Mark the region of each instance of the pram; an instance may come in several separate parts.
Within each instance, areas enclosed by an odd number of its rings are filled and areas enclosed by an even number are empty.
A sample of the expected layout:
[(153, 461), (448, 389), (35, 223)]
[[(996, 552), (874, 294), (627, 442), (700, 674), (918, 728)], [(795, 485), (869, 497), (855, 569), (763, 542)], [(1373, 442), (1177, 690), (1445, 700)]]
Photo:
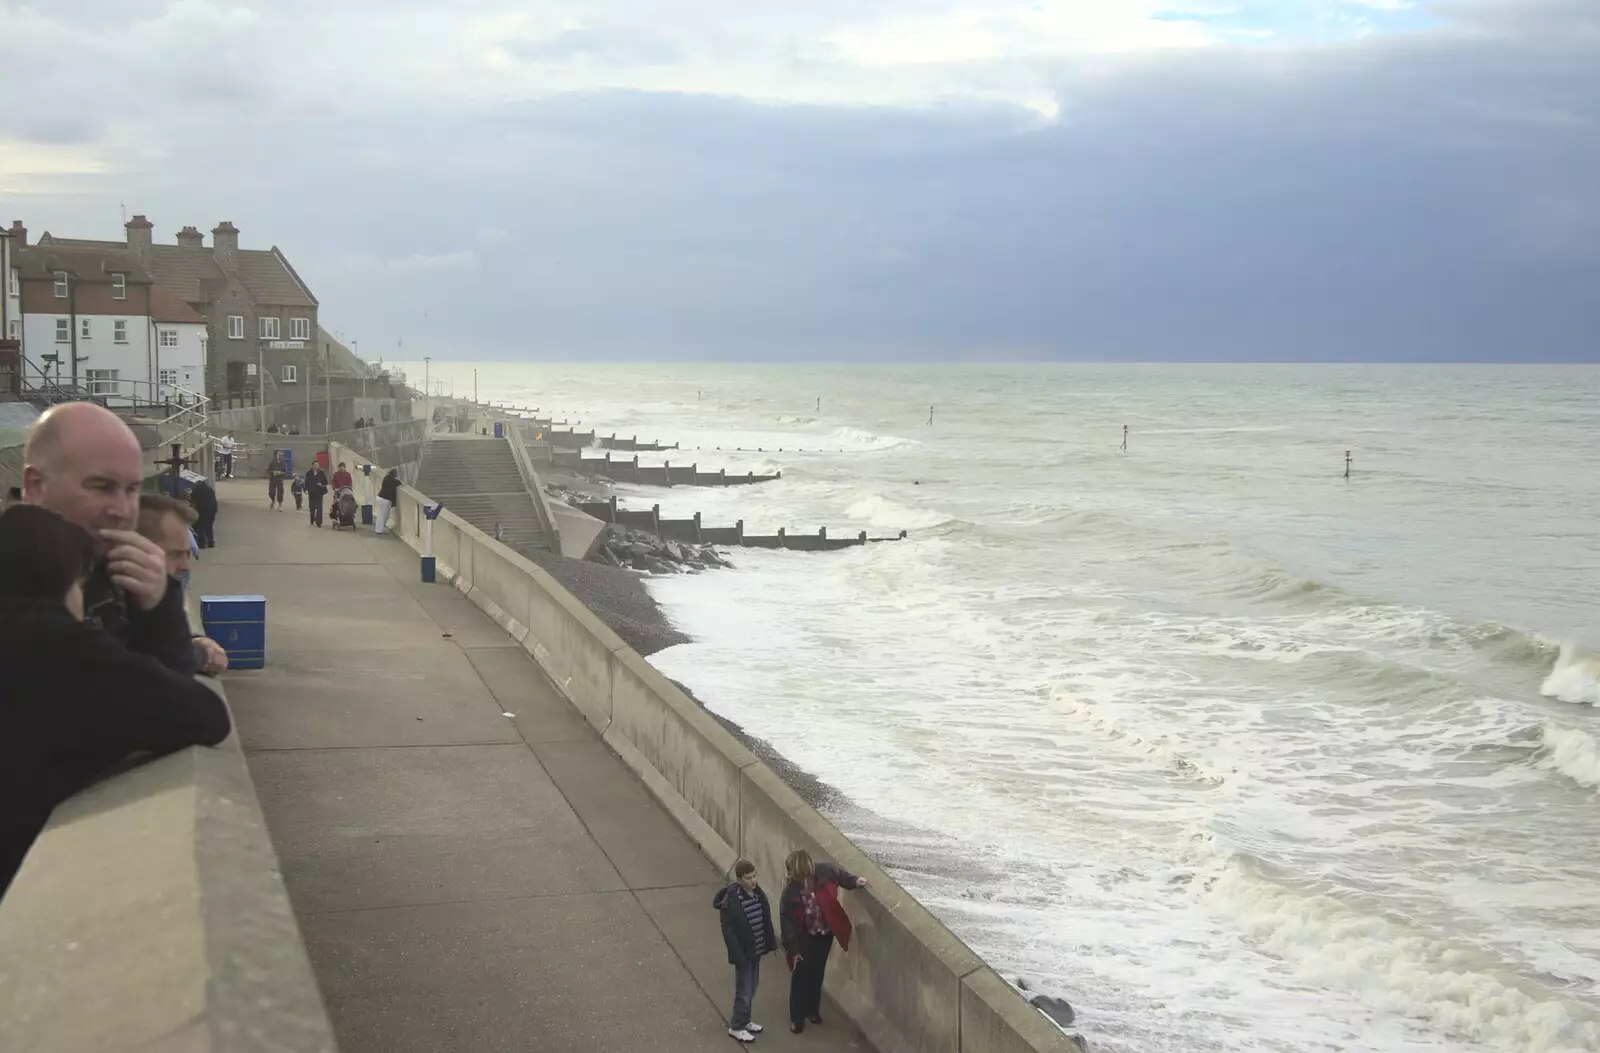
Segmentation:
[(333, 528), (337, 530), (341, 528), (356, 529), (357, 504), (352, 488), (342, 487), (334, 491), (332, 507)]

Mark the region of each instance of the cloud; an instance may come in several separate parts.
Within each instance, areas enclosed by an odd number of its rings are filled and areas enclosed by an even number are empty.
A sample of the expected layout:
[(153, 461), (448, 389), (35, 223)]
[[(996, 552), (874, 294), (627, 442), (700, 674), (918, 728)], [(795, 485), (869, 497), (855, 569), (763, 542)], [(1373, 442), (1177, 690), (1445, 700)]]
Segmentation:
[[(1450, 0), (1392, 12), (1340, 0), (1289, 5), (1166, 3), (957, 5), (939, 0), (744, 4), (733, 13), (709, 0), (598, 0), (582, 7), (472, 0), (453, 9), (396, 0), (374, 21), (372, 1), (256, 3), (248, 19), (218, 5), (132, 6), (85, 0), (50, 5), (52, 20), (0, 0), (0, 35), (24, 26), (30, 43), (95, 40), (102, 68), (63, 80), (142, 102), (70, 135), (52, 165), (78, 173), (29, 176), (28, 225), (104, 237), (122, 199), (166, 230), (232, 215), (248, 244), (281, 244), (337, 323), (368, 346), (436, 346), (459, 356), (970, 356), (995, 347), (1030, 356), (1207, 358), (1597, 358), (1600, 204), (1589, 185), (1600, 166), (1600, 38), (1590, 0)], [(104, 47), (135, 22), (165, 18), (229, 56), (273, 54), (215, 106), (183, 104), (183, 82)], [(289, 18), (304, 20), (305, 49), (271, 48)], [(0, 135), (37, 152), (47, 146), (13, 116)], [(0, 89), (18, 91), (14, 69), (0, 66)], [(1378, 31), (1357, 40), (1357, 15)]]

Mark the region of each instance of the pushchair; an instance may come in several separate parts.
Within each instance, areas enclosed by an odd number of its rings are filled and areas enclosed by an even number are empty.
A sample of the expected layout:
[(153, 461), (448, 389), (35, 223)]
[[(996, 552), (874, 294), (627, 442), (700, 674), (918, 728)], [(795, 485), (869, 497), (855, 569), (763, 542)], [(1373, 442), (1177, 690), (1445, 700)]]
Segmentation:
[(332, 507), (333, 528), (337, 530), (341, 528), (356, 529), (357, 504), (352, 488), (342, 487), (334, 491)]

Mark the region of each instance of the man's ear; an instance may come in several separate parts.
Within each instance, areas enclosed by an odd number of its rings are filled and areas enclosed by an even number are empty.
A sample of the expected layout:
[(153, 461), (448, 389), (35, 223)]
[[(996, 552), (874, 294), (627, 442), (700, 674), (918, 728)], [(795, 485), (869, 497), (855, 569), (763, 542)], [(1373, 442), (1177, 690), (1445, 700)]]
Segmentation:
[(42, 495), (44, 483), (44, 474), (32, 463), (23, 465), (21, 495), (25, 502), (36, 502)]

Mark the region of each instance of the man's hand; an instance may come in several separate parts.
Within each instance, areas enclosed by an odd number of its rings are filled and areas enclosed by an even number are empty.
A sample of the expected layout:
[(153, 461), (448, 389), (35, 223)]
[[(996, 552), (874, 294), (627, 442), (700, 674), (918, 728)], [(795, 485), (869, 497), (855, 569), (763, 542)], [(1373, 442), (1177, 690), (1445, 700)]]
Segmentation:
[(166, 593), (168, 578), (164, 554), (155, 543), (133, 531), (108, 529), (101, 531), (102, 538), (111, 545), (107, 557), (111, 580), (130, 595), (142, 610), (152, 610), (160, 604)]
[(226, 651), (214, 640), (206, 636), (195, 636), (192, 641), (203, 657), (200, 673), (212, 676), (218, 676), (227, 671), (229, 663)]

